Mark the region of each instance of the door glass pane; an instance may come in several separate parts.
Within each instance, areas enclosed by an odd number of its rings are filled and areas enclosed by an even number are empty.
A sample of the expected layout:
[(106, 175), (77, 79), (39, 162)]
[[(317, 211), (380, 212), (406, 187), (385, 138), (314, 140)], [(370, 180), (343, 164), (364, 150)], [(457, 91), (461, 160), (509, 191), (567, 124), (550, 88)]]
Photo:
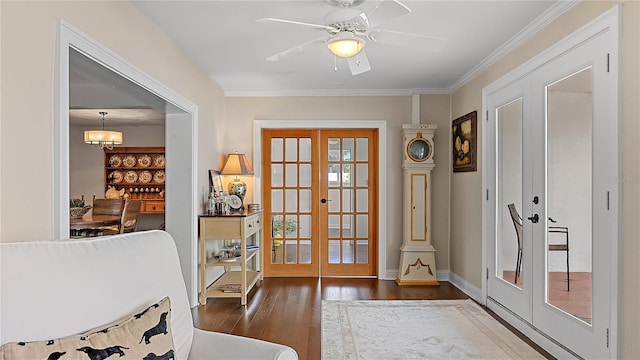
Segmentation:
[(496, 144), (497, 182), (496, 192), (497, 196), (496, 239), (495, 275), (499, 278), (518, 287), (522, 288), (522, 275), (521, 268), (523, 239), (522, 238), (522, 154), (522, 98), (496, 109), (496, 119), (497, 139)]
[(329, 189), (328, 192), (328, 204), (327, 202), (329, 212), (339, 212), (340, 210), (340, 190), (338, 189)]
[(329, 215), (328, 218), (328, 234), (329, 238), (339, 238), (340, 236), (340, 215)]
[(300, 225), (299, 223), (300, 238), (304, 238), (308, 239), (311, 238), (311, 215), (300, 215)]
[(368, 238), (369, 234), (368, 233), (368, 229), (369, 225), (368, 220), (368, 215), (366, 214), (360, 214), (355, 218), (357, 219), (356, 224), (357, 224), (356, 235), (357, 238)]
[(342, 168), (342, 185), (346, 187), (349, 186), (353, 186), (352, 179), (351, 175), (353, 171), (353, 165), (351, 164), (344, 164)]
[(342, 242), (342, 263), (345, 263), (350, 264), (354, 263), (354, 248), (353, 241), (349, 240), (347, 240)]
[(368, 189), (360, 189), (356, 190), (356, 211), (359, 212), (368, 212)]
[(285, 230), (284, 228), (286, 238), (294, 238), (298, 237), (298, 228), (297, 215), (286, 215)]
[(273, 189), (275, 190), (271, 190), (271, 211), (275, 213), (276, 212), (282, 212), (283, 210), (283, 191), (279, 189)]
[(329, 164), (328, 167), (328, 171), (327, 175), (328, 185), (330, 187), (339, 187), (340, 185), (340, 174), (341, 168), (339, 164)]
[(297, 155), (298, 151), (297, 142), (298, 144), (298, 139), (296, 138), (288, 138), (286, 139), (285, 154), (285, 159), (287, 162), (292, 161), (297, 161), (298, 157)]
[(354, 219), (353, 215), (343, 215), (342, 218), (342, 238), (353, 238), (354, 230)]
[(300, 255), (300, 259), (299, 263), (306, 264), (310, 264), (312, 263), (311, 258), (311, 241), (309, 240), (301, 240), (300, 242), (299, 240)]
[(282, 138), (275, 138), (271, 139), (271, 161), (275, 162), (279, 162), (283, 161), (284, 142)]
[(300, 177), (300, 187), (311, 187), (311, 164), (301, 164), (299, 165)]
[(352, 189), (343, 189), (342, 192), (342, 211), (345, 212), (353, 212), (354, 194), (353, 196), (354, 193)]
[(297, 187), (298, 181), (298, 177), (297, 164), (287, 164), (286, 167), (286, 186), (289, 187)]
[(287, 189), (285, 193), (286, 195), (285, 202), (285, 206), (286, 212), (297, 212), (298, 210), (298, 191), (294, 189)]
[(285, 243), (286, 243), (285, 250), (285, 263), (290, 264), (294, 264), (298, 263), (298, 242), (295, 240), (286, 240)]
[(343, 141), (342, 156), (342, 161), (346, 162), (350, 162), (354, 161), (354, 139), (352, 138), (343, 138), (342, 141)]
[(328, 260), (330, 264), (336, 264), (340, 263), (340, 240), (329, 240), (328, 243)]
[(299, 138), (299, 143), (300, 161), (303, 162), (310, 162), (311, 160), (311, 139), (307, 138), (301, 138), (300, 140)]
[(368, 161), (368, 138), (357, 138), (356, 141), (356, 161)]
[(369, 172), (368, 164), (356, 164), (356, 178), (355, 182), (357, 187), (367, 187), (368, 185), (368, 170)]
[(369, 244), (368, 240), (357, 240), (356, 243), (356, 262), (360, 264), (364, 264), (368, 263), (368, 259), (369, 249), (368, 244)]
[(283, 182), (283, 168), (282, 164), (272, 164), (271, 167), (271, 186), (274, 187), (282, 187), (284, 183)]
[(328, 141), (328, 151), (327, 158), (329, 162), (336, 162), (340, 161), (340, 139), (338, 138), (329, 138)]
[(593, 165), (592, 96), (592, 68), (588, 68), (546, 87), (547, 106), (546, 110), (547, 142), (547, 222), (547, 260), (546, 276), (547, 302), (588, 323), (592, 321), (592, 193)]
[(299, 197), (300, 195), (299, 203), (300, 201), (300, 212), (311, 212), (311, 190), (307, 189), (303, 189), (298, 192), (300, 192)]

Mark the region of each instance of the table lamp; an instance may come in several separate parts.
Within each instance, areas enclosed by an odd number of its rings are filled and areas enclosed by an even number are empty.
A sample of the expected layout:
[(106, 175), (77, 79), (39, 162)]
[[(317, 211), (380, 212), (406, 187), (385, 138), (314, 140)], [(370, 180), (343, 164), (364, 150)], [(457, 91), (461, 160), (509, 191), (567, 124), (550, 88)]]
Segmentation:
[(245, 154), (240, 154), (237, 151), (233, 154), (229, 154), (222, 168), (221, 173), (223, 175), (235, 175), (236, 178), (229, 183), (228, 188), (229, 195), (236, 195), (243, 199), (246, 194), (247, 187), (245, 183), (237, 177), (238, 175), (253, 175), (253, 170)]

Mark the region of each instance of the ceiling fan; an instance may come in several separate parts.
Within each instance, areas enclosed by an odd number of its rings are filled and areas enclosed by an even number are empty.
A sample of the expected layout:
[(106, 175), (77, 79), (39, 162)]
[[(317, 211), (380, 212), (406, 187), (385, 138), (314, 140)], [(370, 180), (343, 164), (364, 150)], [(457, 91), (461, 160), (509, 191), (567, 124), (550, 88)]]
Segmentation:
[[(382, 29), (378, 26), (412, 12), (408, 7), (397, 0), (383, 0), (371, 8), (365, 11), (353, 7), (362, 4), (365, 0), (326, 0), (329, 4), (340, 7), (326, 15), (322, 24), (317, 24), (274, 18), (264, 18), (256, 21), (261, 22), (277, 22), (310, 27), (327, 32), (325, 36), (293, 47), (265, 58), (269, 61), (276, 61), (302, 52), (306, 50), (325, 43), (331, 52), (337, 57), (346, 58), (353, 76), (369, 71), (371, 68), (364, 49), (368, 42), (375, 43), (388, 44), (439, 51), (444, 45), (446, 40), (441, 38)], [(336, 65), (333, 70), (338, 70)]]

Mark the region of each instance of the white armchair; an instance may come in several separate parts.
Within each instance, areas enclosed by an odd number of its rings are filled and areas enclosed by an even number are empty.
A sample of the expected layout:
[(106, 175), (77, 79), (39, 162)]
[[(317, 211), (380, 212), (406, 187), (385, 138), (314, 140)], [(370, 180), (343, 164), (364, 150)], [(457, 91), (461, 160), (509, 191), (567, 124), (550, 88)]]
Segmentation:
[(297, 359), (296, 351), (287, 346), (244, 337), (195, 329), (174, 241), (168, 233), (156, 230), (82, 240), (56, 241), (44, 241), (0, 244), (0, 344), (17, 341), (30, 341), (54, 339), (83, 332), (135, 314), (167, 296), (171, 299), (171, 326), (176, 359)]

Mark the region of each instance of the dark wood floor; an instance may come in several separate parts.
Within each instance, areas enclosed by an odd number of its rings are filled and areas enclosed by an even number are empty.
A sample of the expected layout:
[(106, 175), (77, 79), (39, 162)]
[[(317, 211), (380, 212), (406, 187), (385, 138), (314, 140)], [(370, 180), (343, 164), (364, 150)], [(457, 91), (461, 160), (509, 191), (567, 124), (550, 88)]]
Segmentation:
[[(372, 279), (316, 278), (267, 278), (250, 293), (246, 307), (240, 305), (239, 299), (208, 299), (206, 305), (196, 307), (193, 311), (195, 326), (202, 329), (251, 337), (288, 345), (298, 352), (300, 359), (316, 360), (321, 357), (321, 318), (322, 300), (406, 300), (467, 299), (468, 296), (448, 282), (442, 282), (439, 287), (423, 286), (397, 286), (394, 281)], [(552, 359), (550, 355), (514, 329), (501, 321), (506, 326), (546, 357)]]

